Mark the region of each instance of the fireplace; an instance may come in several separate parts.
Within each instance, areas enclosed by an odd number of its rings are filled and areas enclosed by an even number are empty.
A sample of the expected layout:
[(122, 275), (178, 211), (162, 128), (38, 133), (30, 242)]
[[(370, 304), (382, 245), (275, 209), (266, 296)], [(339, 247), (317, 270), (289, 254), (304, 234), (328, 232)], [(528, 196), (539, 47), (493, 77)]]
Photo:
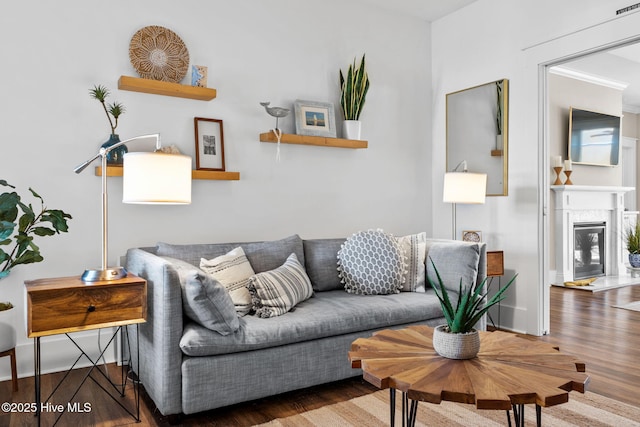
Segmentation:
[[(555, 280), (551, 283), (560, 284), (580, 278), (599, 276), (618, 277), (625, 274), (623, 237), (624, 231), (624, 194), (634, 188), (627, 187), (589, 186), (577, 185), (551, 186), (554, 193), (555, 214), (554, 219)], [(577, 229), (579, 235), (592, 240), (591, 251), (581, 250), (575, 233)], [(581, 230), (581, 225), (586, 225), (585, 229)]]
[(574, 280), (594, 277), (605, 276), (605, 261), (606, 257), (605, 250), (606, 242), (605, 238), (606, 222), (588, 222), (586, 223), (574, 223), (574, 264), (573, 268), (574, 272)]

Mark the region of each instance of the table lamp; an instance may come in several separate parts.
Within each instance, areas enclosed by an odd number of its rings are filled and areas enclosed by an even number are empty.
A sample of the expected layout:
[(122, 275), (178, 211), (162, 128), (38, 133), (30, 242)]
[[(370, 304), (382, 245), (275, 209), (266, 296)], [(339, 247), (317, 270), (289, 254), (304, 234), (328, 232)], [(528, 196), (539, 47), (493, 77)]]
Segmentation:
[[(479, 173), (469, 173), (467, 170), (467, 162), (464, 160), (456, 166), (452, 172), (445, 173), (443, 195), (443, 202), (453, 204), (452, 211), (452, 239), (456, 240), (456, 204), (460, 203), (465, 204), (485, 204), (487, 175)], [(457, 171), (462, 165), (462, 172)]]
[(102, 147), (96, 155), (75, 168), (73, 172), (80, 173), (96, 159), (101, 158), (102, 175), (102, 263), (100, 269), (86, 269), (81, 277), (82, 281), (87, 282), (121, 279), (128, 274), (123, 267), (108, 267), (107, 261), (108, 251), (108, 205), (107, 182), (107, 154), (114, 149), (133, 141), (151, 138), (156, 138), (156, 152), (134, 152), (125, 154), (123, 158), (123, 202), (141, 204), (189, 204), (191, 200), (191, 157), (184, 155), (166, 154), (159, 151), (161, 146), (159, 134), (150, 134), (127, 139), (108, 147)]

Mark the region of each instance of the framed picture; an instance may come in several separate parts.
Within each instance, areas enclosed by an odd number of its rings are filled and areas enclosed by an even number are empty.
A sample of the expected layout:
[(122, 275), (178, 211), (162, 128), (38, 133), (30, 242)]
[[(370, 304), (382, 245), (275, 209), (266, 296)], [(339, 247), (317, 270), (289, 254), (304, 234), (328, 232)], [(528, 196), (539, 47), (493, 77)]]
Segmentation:
[(296, 100), (294, 104), (296, 129), (296, 133), (300, 135), (305, 135), (331, 137), (336, 137), (335, 116), (334, 107), (332, 103), (327, 103), (311, 101)]
[(478, 230), (463, 230), (462, 233), (462, 240), (466, 242), (471, 242), (478, 243), (482, 241), (482, 232)]
[(223, 125), (222, 120), (196, 117), (194, 118), (195, 136), (196, 160), (196, 169), (199, 170), (225, 171), (224, 148)]

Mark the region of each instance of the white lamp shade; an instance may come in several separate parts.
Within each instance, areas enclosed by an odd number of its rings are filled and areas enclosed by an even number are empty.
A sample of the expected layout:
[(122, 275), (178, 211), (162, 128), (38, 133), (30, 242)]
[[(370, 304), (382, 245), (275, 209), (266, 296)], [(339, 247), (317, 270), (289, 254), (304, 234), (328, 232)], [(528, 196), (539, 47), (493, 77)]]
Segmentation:
[(481, 204), (485, 203), (487, 174), (460, 172), (451, 172), (445, 174), (444, 181), (443, 202), (467, 204)]
[(168, 154), (156, 152), (132, 152), (124, 155), (123, 162), (123, 202), (139, 204), (191, 204), (191, 184), (192, 180), (191, 167), (191, 157), (184, 155)]

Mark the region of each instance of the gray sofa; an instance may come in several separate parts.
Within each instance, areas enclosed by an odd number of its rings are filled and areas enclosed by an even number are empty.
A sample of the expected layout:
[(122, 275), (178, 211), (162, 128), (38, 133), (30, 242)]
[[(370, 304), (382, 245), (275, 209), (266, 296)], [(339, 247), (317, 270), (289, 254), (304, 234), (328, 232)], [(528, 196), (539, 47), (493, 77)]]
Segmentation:
[[(345, 292), (336, 268), (337, 254), (346, 239), (325, 239), (303, 240), (297, 235), (280, 240), (267, 242), (178, 245), (160, 243), (155, 247), (128, 249), (126, 261), (128, 271), (148, 280), (148, 321), (140, 325), (139, 334), (140, 365), (138, 375), (145, 390), (163, 415), (194, 413), (360, 375), (362, 371), (350, 368), (347, 354), (353, 340), (386, 328), (400, 328), (417, 324), (436, 325), (445, 323), (439, 303), (427, 281), (426, 292), (403, 292), (387, 295), (356, 295)], [(198, 266), (201, 258), (207, 259), (224, 254), (241, 246), (256, 273), (277, 269), (293, 252), (304, 267), (313, 286), (314, 295), (279, 317), (265, 318), (249, 315), (227, 321), (233, 332), (223, 334), (204, 326), (185, 314), (185, 280), (207, 280)], [(455, 241), (426, 239), (427, 257), (433, 259), (450, 291), (457, 291), (460, 278), (480, 283), (486, 277), (486, 249), (484, 245)], [(226, 296), (220, 295), (212, 300), (213, 305), (225, 301)], [(433, 276), (432, 266), (427, 262), (425, 275)], [(226, 329), (224, 315), (214, 319)], [(138, 353), (132, 351), (133, 367)], [(135, 334), (131, 334), (132, 344), (135, 349)], [(478, 327), (484, 329), (484, 320)]]

